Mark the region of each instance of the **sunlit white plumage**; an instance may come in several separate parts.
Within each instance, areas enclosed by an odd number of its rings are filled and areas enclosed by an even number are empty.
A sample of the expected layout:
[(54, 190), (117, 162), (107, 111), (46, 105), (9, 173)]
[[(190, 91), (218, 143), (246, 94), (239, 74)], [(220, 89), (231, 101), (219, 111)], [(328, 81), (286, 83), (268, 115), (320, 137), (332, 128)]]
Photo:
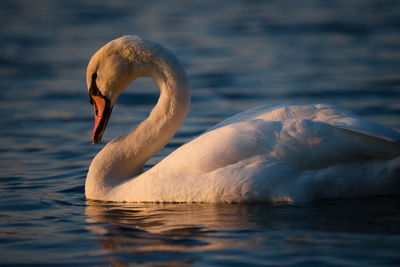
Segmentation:
[(182, 124), (190, 104), (188, 81), (185, 72), (173, 53), (156, 43), (133, 36), (124, 36), (109, 43), (94, 54), (87, 69), (87, 81), (91, 96), (97, 110), (93, 141), (99, 140), (105, 128), (103, 112), (105, 102), (109, 101), (111, 108), (125, 87), (136, 78), (143, 76), (152, 76), (160, 87), (160, 98), (147, 119), (126, 134), (108, 143), (92, 161), (86, 180), (86, 196), (91, 199), (114, 201), (145, 202), (226, 202), (271, 201), (305, 202), (320, 198), (353, 197), (400, 193), (400, 133), (389, 128), (366, 120), (340, 108), (324, 104), (308, 105), (266, 105), (242, 112), (216, 125), (198, 137), (180, 147), (149, 170), (142, 172), (144, 163), (165, 145)]

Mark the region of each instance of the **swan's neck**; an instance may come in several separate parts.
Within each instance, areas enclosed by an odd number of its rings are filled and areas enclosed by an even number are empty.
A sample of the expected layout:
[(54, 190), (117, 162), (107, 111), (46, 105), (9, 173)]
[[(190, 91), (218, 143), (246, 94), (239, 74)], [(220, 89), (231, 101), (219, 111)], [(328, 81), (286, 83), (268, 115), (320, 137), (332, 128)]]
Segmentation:
[(143, 75), (153, 77), (160, 89), (160, 96), (156, 105), (146, 119), (126, 134), (108, 143), (97, 155), (91, 163), (86, 181), (86, 194), (88, 198), (102, 199), (98, 196), (104, 196), (111, 188), (127, 179), (138, 175), (142, 173), (145, 162), (154, 154), (163, 148), (173, 136), (182, 124), (189, 108), (190, 104), (190, 98), (188, 81), (185, 72), (177, 60), (173, 56), (165, 59), (160, 63), (152, 68), (150, 72)]

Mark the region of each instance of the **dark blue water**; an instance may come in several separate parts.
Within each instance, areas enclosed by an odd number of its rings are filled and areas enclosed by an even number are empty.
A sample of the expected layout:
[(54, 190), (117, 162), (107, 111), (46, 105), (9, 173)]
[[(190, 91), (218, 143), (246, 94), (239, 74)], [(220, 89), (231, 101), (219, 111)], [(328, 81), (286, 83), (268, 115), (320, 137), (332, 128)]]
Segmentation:
[[(310, 103), (323, 102), (342, 106), (373, 120), (400, 130), (400, 1), (394, 1), (183, 1), (77, 1), (45, 1), (1, 0), (0, 8), (0, 265), (30, 265), (43, 266), (56, 264), (77, 266), (180, 265), (238, 265), (400, 265), (400, 197), (392, 196), (377, 198), (321, 201), (302, 205), (274, 206), (263, 204), (241, 205), (173, 204), (126, 204), (87, 202), (84, 197), (84, 179), (91, 159), (103, 145), (91, 145), (92, 108), (89, 104), (85, 86), (85, 69), (90, 56), (105, 43), (124, 34), (135, 34), (161, 42), (175, 52), (186, 67), (192, 86), (192, 109), (182, 129), (164, 150), (146, 164), (149, 168), (177, 147), (219, 121), (248, 107), (266, 103)], [(151, 80), (143, 79), (130, 86), (115, 108), (104, 140), (108, 141), (126, 131), (145, 117), (157, 99), (158, 90)]]

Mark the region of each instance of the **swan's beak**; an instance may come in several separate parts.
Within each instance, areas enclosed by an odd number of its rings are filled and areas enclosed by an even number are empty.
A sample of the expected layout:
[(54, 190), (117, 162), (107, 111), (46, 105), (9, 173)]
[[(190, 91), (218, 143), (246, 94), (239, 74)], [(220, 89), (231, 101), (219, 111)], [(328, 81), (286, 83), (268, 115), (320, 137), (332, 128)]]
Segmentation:
[(94, 124), (94, 128), (92, 134), (92, 142), (95, 143), (99, 143), (104, 133), (111, 114), (112, 108), (109, 99), (101, 95), (91, 95), (91, 102), (93, 103), (94, 109), (95, 120)]

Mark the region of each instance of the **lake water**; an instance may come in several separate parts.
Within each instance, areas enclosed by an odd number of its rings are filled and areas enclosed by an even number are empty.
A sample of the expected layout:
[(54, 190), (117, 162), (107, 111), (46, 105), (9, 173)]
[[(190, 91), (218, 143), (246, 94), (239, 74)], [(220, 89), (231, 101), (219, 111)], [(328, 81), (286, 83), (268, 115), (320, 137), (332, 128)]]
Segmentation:
[[(125, 0), (99, 1), (1, 0), (0, 5), (0, 192), (0, 266), (43, 266), (57, 264), (63, 266), (130, 266), (135, 265), (170, 266), (318, 265), (400, 265), (400, 196), (359, 199), (327, 200), (304, 204), (274, 206), (266, 204), (227, 205), (191, 204), (121, 204), (86, 201), (84, 195), (84, 180), (90, 161), (103, 145), (91, 145), (90, 139), (93, 122), (92, 108), (89, 104), (85, 84), (85, 69), (90, 56), (105, 43), (124, 34), (135, 34), (161, 42), (175, 52), (186, 67), (192, 87), (192, 108), (184, 125), (167, 147), (148, 162), (147, 169), (186, 141), (218, 122), (246, 108), (265, 103), (310, 103), (323, 102), (342, 106), (373, 120), (400, 130), (400, 1), (394, 1), (229, 1), (135, 1)], [(115, 107), (104, 141), (108, 141), (128, 130), (147, 115), (158, 96), (158, 89), (151, 80), (143, 79), (130, 86)]]

